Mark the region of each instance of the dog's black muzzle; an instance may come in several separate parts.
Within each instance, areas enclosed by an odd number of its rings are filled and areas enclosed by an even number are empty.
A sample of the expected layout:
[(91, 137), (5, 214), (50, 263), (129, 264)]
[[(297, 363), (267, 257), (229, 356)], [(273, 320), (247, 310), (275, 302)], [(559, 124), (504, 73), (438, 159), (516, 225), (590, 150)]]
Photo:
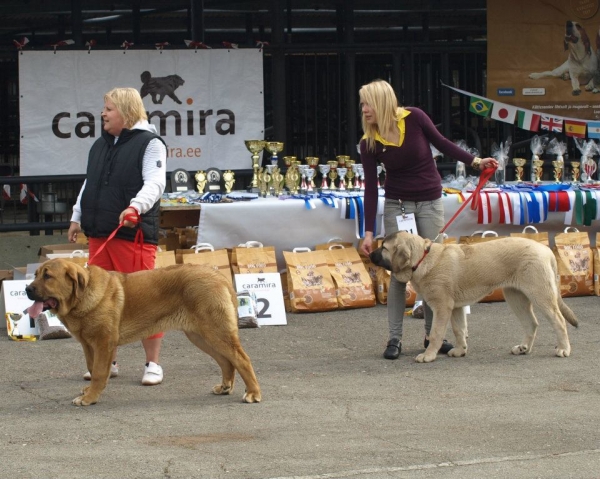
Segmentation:
[(391, 265), (391, 263), (385, 259), (384, 260), (383, 254), (383, 250), (381, 247), (371, 252), (369, 256), (372, 263), (378, 266), (384, 267), (385, 269), (390, 271), (392, 270)]

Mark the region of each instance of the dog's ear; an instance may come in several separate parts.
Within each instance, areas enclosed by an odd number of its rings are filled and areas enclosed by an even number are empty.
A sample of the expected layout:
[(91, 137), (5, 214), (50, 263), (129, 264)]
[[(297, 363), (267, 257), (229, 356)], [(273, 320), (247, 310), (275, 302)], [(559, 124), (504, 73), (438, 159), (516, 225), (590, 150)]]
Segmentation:
[(579, 24), (575, 24), (578, 31), (583, 44), (585, 48), (586, 53), (591, 53), (591, 45), (590, 40), (585, 30)]
[(67, 276), (71, 279), (73, 287), (73, 293), (75, 298), (79, 298), (83, 291), (87, 285), (89, 279), (89, 275), (85, 269), (76, 264), (70, 263), (67, 267)]
[(403, 283), (407, 283), (412, 277), (413, 272), (411, 259), (412, 255), (410, 245), (406, 242), (396, 242), (393, 252), (392, 271), (397, 280)]

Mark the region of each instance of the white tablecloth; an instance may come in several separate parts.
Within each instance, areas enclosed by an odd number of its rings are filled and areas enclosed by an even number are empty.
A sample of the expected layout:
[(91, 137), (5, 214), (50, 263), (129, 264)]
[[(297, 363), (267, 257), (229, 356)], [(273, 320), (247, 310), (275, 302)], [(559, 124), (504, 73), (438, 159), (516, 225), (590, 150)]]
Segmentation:
[[(267, 246), (274, 246), (277, 254), (278, 267), (282, 270), (285, 266), (282, 251), (291, 251), (294, 247), (307, 247), (314, 249), (315, 244), (326, 243), (333, 238), (338, 238), (358, 244), (356, 220), (341, 218), (341, 209), (328, 206), (319, 199), (313, 200), (314, 209), (307, 209), (302, 199), (259, 198), (254, 200), (223, 204), (203, 204), (201, 210), (198, 237), (198, 243), (211, 243), (216, 249), (230, 247), (249, 241), (258, 241)], [(445, 231), (450, 237), (468, 236), (477, 231), (490, 230), (496, 231), (500, 235), (508, 235), (512, 232), (522, 232), (525, 225), (500, 223), (499, 194), (491, 192), (487, 195), (490, 201), (491, 220), (489, 224), (478, 224), (478, 212), (472, 210), (469, 203)], [(568, 226), (576, 227), (580, 231), (590, 232), (590, 242), (595, 245), (595, 233), (600, 231), (600, 221), (595, 221), (589, 226), (576, 225), (574, 218), (570, 224), (565, 224), (566, 212), (549, 212), (545, 221), (533, 225), (541, 232), (546, 231), (550, 233), (551, 244), (555, 233), (562, 232)], [(457, 194), (448, 194), (443, 197), (446, 224), (462, 204)], [(470, 193), (464, 193), (465, 198), (469, 198)], [(378, 217), (378, 228), (382, 218)]]

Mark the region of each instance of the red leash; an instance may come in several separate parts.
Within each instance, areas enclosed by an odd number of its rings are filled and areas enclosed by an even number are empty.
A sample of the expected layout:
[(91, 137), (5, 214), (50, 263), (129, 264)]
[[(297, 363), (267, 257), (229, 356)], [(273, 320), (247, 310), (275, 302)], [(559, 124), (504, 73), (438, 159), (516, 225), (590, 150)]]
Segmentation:
[(473, 203), (470, 208), (475, 211), (479, 207), (480, 201), (479, 193), (483, 188), (488, 181), (494, 174), (497, 168), (486, 168), (480, 175), (478, 184), (476, 188), (469, 198), (466, 200), (442, 229), (438, 235), (438, 237), (442, 234), (456, 218), (467, 205), (473, 199)]
[[(93, 257), (89, 258), (88, 264), (103, 250), (109, 241), (113, 239), (121, 227), (123, 227), (126, 220), (132, 222), (136, 224), (140, 222), (140, 215), (136, 212), (132, 214), (125, 215), (124, 220), (119, 225), (109, 236), (104, 243), (100, 246), (96, 252)], [(134, 240), (134, 247), (133, 268), (135, 271), (136, 261), (139, 251), (140, 270), (142, 265), (143, 251), (143, 247), (144, 243), (143, 238), (143, 233), (141, 228), (138, 228)]]

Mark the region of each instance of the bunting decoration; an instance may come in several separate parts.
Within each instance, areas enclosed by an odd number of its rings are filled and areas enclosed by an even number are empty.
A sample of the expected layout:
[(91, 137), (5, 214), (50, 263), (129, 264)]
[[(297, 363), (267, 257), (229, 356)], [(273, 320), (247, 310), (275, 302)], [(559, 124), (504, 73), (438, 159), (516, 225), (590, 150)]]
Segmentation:
[(127, 50), (132, 46), (135, 44), (131, 42), (129, 42), (126, 40), (121, 44), (121, 48), (125, 48), (123, 49)]
[(223, 41), (222, 43), (225, 48), (232, 49), (238, 49), (239, 44)]
[(88, 47), (88, 53), (91, 51), (92, 47), (95, 47), (97, 43), (96, 40), (92, 39), (87, 42), (86, 42), (85, 46)]
[(60, 47), (65, 46), (72, 45), (75, 43), (74, 40), (70, 39), (66, 40), (63, 40), (51, 45), (50, 46), (54, 48), (54, 53), (56, 53), (57, 48)]
[[(587, 120), (576, 118), (561, 117), (525, 109), (493, 100), (447, 85), (442, 82), (441, 85), (461, 94), (469, 97), (469, 112), (484, 117), (511, 124), (517, 123), (517, 127), (533, 132), (544, 131), (558, 133), (564, 132), (567, 136), (577, 138), (586, 138), (600, 139), (600, 120)], [(261, 46), (257, 41), (257, 46)]]
[(26, 37), (24, 37), (20, 40), (13, 40), (13, 43), (20, 52), (29, 42), (28, 38)]
[(5, 200), (9, 200), (11, 199), (11, 195), (10, 186), (9, 184), (4, 184), (3, 187), (2, 194)]
[(203, 49), (211, 49), (211, 47), (203, 43), (204, 42), (189, 40), (184, 40), (184, 42), (188, 48), (193, 48), (197, 51), (198, 48)]
[(161, 42), (159, 43), (155, 43), (155, 45), (156, 49), (161, 51), (166, 47), (170, 45), (169, 42)]
[(256, 41), (256, 45), (259, 49), (259, 51), (263, 51), (262, 50), (265, 46), (269, 46), (269, 42), (265, 41)]

